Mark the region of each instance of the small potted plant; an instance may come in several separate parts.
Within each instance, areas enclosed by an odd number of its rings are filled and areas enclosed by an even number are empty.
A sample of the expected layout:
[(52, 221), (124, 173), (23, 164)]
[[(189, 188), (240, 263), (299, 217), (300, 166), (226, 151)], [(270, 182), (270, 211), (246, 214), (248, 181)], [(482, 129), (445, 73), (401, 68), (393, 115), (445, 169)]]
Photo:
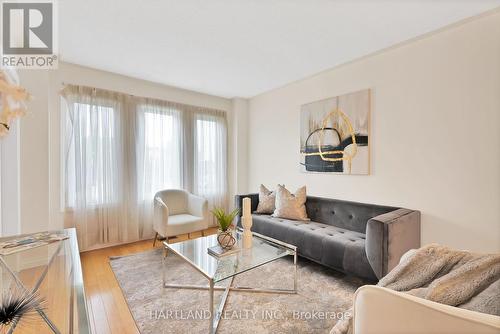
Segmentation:
[(235, 244), (236, 240), (232, 234), (232, 223), (234, 219), (239, 213), (239, 209), (236, 209), (229, 213), (227, 213), (223, 208), (217, 207), (211, 211), (217, 220), (218, 225), (219, 229), (218, 233), (217, 240), (220, 246), (224, 249), (228, 250), (232, 248)]

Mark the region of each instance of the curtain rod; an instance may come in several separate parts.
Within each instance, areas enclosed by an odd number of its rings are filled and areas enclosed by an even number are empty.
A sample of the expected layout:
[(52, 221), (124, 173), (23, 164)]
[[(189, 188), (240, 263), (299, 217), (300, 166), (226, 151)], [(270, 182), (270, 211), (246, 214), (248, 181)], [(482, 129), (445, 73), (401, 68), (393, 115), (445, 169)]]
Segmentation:
[[(100, 88), (92, 87), (86, 85), (82, 85), (70, 83), (64, 82), (66, 81), (61, 81), (61, 85), (63, 86), (67, 86), (69, 85), (83, 87), (94, 90), (94, 91), (99, 90), (101, 90), (123, 95), (130, 97), (143, 99), (147, 99), (154, 100), (164, 103), (169, 103), (186, 106), (187, 107), (205, 109), (213, 110), (214, 111), (227, 113), (227, 110), (214, 108), (210, 107), (200, 106), (196, 105), (192, 105), (180, 102), (176, 102), (167, 100), (164, 100), (160, 98), (148, 97), (140, 96), (122, 92), (117, 91), (104, 88)], [(60, 92), (63, 90), (61, 88)]]
[(83, 87), (90, 89), (97, 90), (105, 90), (114, 93), (130, 96), (130, 97), (145, 98), (145, 97), (135, 95), (131, 94), (108, 89), (104, 88), (91, 87), (91, 86), (77, 84), (69, 83), (63, 81), (60, 83), (64, 86), (68, 86), (69, 85)]

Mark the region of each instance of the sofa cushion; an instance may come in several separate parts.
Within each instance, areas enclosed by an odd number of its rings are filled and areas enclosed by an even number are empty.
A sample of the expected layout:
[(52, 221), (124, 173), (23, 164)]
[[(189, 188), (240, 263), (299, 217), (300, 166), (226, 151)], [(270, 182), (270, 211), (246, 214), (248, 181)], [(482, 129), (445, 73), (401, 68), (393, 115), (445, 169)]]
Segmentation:
[(275, 208), (276, 193), (275, 192), (268, 189), (262, 184), (261, 183), (259, 190), (259, 199), (257, 207), (256, 213), (263, 214), (271, 214), (274, 212)]
[(253, 214), (253, 222), (252, 231), (265, 235), (296, 246), (300, 255), (334, 268), (345, 271), (351, 272), (363, 277), (371, 279), (375, 277), (366, 257), (365, 246), (365, 234), (348, 230), (334, 226), (312, 221), (307, 223), (299, 221), (277, 218), (267, 215), (261, 215)]
[(397, 209), (397, 208), (386, 206), (382, 206), (331, 199), (316, 197), (312, 196), (308, 196), (306, 203), (307, 216), (313, 221), (335, 226), (346, 229), (362, 233), (366, 233), (366, 227), (367, 221), (371, 218)]
[(375, 280), (376, 277), (368, 261), (365, 248), (365, 238), (356, 238), (351, 236), (341, 237), (338, 235), (333, 235), (333, 236), (324, 240), (323, 247), (323, 256), (321, 263), (333, 268), (337, 268), (341, 270), (355, 275), (361, 277)]
[(307, 216), (305, 204), (307, 198), (306, 193), (306, 186), (301, 187), (293, 194), (287, 189), (283, 186), (277, 185), (276, 193), (275, 210), (272, 216), (274, 217), (278, 217), (297, 220), (309, 221), (309, 218)]
[(298, 247), (301, 248), (302, 244), (304, 230), (299, 227), (305, 223), (298, 221), (291, 220), (280, 218), (275, 218), (269, 215), (253, 214), (252, 216), (253, 220), (252, 231), (268, 236), (275, 239), (280, 240)]

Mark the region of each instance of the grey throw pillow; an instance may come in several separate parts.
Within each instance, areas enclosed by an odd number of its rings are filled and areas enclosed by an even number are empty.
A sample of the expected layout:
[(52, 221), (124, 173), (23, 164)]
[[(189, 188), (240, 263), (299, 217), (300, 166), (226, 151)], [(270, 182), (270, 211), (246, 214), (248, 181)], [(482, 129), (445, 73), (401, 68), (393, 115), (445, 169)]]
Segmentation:
[(307, 215), (305, 204), (307, 198), (306, 191), (306, 185), (300, 188), (293, 194), (283, 186), (279, 185), (276, 191), (275, 211), (272, 216), (275, 217), (290, 219), (295, 220), (309, 221), (310, 220)]
[(258, 206), (255, 212), (261, 214), (271, 214), (274, 212), (275, 208), (275, 200), (276, 196), (275, 192), (268, 189), (262, 184), (261, 183), (259, 190), (259, 201)]

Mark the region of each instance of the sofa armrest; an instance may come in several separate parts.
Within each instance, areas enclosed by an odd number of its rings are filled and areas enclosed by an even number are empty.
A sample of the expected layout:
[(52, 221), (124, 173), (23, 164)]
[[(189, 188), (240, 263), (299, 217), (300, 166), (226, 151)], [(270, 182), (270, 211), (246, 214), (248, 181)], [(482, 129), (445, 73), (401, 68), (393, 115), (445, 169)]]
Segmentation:
[(235, 208), (239, 209), (239, 213), (236, 219), (237, 219), (237, 226), (241, 227), (241, 217), (243, 213), (243, 203), (243, 198), (248, 197), (251, 199), (251, 212), (252, 212), (256, 211), (259, 201), (259, 197), (258, 193), (249, 193), (251, 194), (237, 195), (235, 197)]
[(368, 260), (375, 274), (379, 279), (384, 276), (398, 264), (401, 257), (404, 253), (411, 249), (420, 247), (420, 212), (418, 211), (401, 208), (372, 218), (367, 223), (365, 248)]
[(377, 286), (363, 286), (357, 290), (354, 296), (353, 329), (353, 334), (368, 334), (383, 333), (387, 334), (412, 333), (425, 333), (429, 334), (440, 333), (453, 333), (457, 334), (466, 333), (498, 333), (500, 329), (500, 317), (449, 306)]

